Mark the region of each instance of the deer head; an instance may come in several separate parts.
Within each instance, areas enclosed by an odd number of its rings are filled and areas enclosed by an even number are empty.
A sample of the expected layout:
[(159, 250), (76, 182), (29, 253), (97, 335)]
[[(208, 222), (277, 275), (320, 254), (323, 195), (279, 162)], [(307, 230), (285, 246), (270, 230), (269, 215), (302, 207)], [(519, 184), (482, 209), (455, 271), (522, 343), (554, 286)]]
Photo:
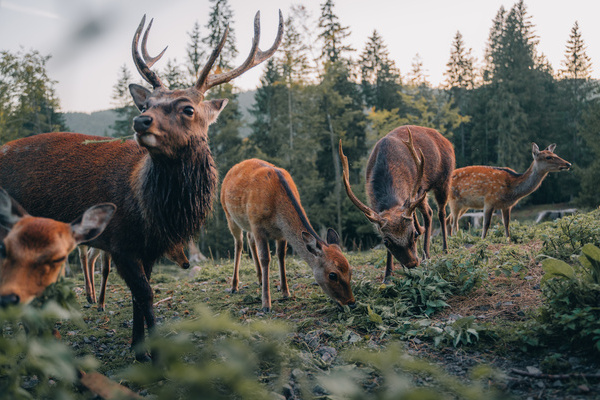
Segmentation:
[(532, 145), (532, 154), (535, 166), (539, 170), (544, 173), (552, 172), (556, 172), (564, 170), (569, 170), (572, 164), (561, 158), (554, 153), (555, 147), (556, 149), (556, 144), (552, 144), (548, 146), (545, 150), (540, 151), (538, 146), (535, 142)]
[(405, 200), (404, 204), (395, 206), (379, 213), (362, 203), (353, 193), (349, 182), (349, 169), (347, 157), (343, 153), (341, 139), (339, 143), (339, 153), (343, 169), (343, 182), (347, 195), (357, 208), (372, 222), (383, 239), (383, 243), (393, 256), (408, 269), (419, 265), (416, 242), (422, 231), (415, 214), (416, 208), (428, 197), (426, 192), (420, 193), (420, 189), (424, 171), (424, 155), (419, 149), (420, 157), (418, 156), (414, 146), (412, 134), (409, 129), (409, 141), (402, 141), (407, 147), (417, 167), (417, 174), (410, 197)]
[(132, 44), (132, 54), (136, 67), (143, 78), (153, 86), (153, 92), (139, 85), (133, 84), (129, 86), (134, 102), (142, 114), (134, 119), (135, 140), (152, 155), (160, 155), (172, 159), (177, 159), (193, 140), (206, 141), (208, 126), (214, 122), (227, 103), (227, 99), (204, 101), (205, 92), (215, 86), (229, 81), (241, 75), (246, 71), (271, 57), (277, 49), (282, 39), (283, 29), (283, 18), (280, 10), (278, 32), (274, 44), (266, 51), (261, 51), (258, 47), (260, 36), (260, 15), (257, 11), (254, 22), (254, 36), (249, 56), (240, 66), (230, 71), (216, 74), (210, 73), (226, 41), (228, 28), (224, 33), (219, 44), (213, 51), (207, 63), (202, 70), (194, 86), (181, 90), (170, 90), (164, 86), (157, 74), (150, 70), (153, 64), (161, 58), (166, 48), (156, 57), (149, 56), (146, 46), (148, 34), (153, 21), (150, 21), (142, 40), (142, 56), (138, 50), (139, 39), (145, 23), (145, 15), (135, 33)]
[(80, 243), (94, 239), (102, 233), (110, 221), (116, 209), (116, 205), (109, 203), (99, 204), (88, 209), (81, 217), (69, 224), (46, 218), (34, 217), (28, 214), (4, 189), (0, 189), (0, 225), (8, 231), (0, 244), (0, 306), (21, 303), (27, 303), (43, 292), (46, 287), (57, 280), (60, 270), (70, 252)]
[(301, 235), (307, 250), (314, 256), (316, 265), (313, 266), (313, 270), (316, 281), (325, 293), (340, 305), (347, 305), (354, 306), (355, 300), (351, 288), (351, 270), (348, 261), (343, 255), (341, 249), (339, 236), (335, 230), (329, 228), (327, 232), (327, 242), (324, 243), (307, 232), (303, 231)]

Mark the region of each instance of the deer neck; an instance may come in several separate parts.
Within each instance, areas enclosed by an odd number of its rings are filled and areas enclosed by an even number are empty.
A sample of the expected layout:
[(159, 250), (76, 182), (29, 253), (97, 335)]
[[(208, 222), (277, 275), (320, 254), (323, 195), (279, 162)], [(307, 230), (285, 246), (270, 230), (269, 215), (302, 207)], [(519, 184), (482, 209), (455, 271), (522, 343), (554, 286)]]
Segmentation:
[(217, 181), (217, 171), (206, 139), (194, 138), (189, 146), (175, 159), (170, 159), (148, 155), (143, 159), (141, 169), (137, 171), (136, 194), (148, 229), (154, 232), (161, 240), (176, 244), (182, 243), (199, 231), (200, 227), (211, 210)]
[(318, 267), (317, 257), (315, 255), (308, 251), (305, 243), (302, 237), (302, 231), (307, 232), (316, 237), (318, 241), (322, 241), (312, 227), (305, 215), (293, 215), (289, 221), (285, 221), (284, 225), (281, 230), (285, 239), (292, 247), (298, 256), (304, 260), (311, 268), (314, 272)]
[(534, 161), (527, 170), (527, 171), (517, 178), (515, 187), (514, 185), (513, 195), (517, 200), (528, 195), (535, 191), (539, 187), (547, 175), (549, 173), (539, 168), (538, 164)]

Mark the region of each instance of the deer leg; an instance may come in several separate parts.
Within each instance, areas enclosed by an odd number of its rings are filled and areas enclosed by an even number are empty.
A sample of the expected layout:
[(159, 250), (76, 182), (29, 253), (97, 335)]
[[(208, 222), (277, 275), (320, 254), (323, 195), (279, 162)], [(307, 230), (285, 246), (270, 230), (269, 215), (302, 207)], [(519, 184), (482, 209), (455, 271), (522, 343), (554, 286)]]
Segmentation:
[(278, 259), (279, 270), (280, 274), (281, 286), (281, 290), (283, 298), (289, 298), (290, 294), (288, 285), (287, 280), (285, 266), (285, 259), (287, 248), (287, 242), (284, 240), (276, 240), (276, 251)]
[(447, 239), (446, 211), (447, 198), (448, 196), (447, 192), (439, 194), (436, 192), (435, 194), (436, 202), (438, 206), (438, 217), (441, 227), (442, 239), (443, 243), (443, 251), (447, 253), (448, 250)]
[(107, 282), (108, 276), (110, 273), (111, 265), (111, 257), (108, 252), (104, 251), (102, 254), (102, 277), (100, 295), (98, 301), (98, 311), (105, 311), (105, 301)]
[(136, 360), (141, 361), (149, 361), (150, 357), (143, 346), (145, 335), (144, 321), (145, 322), (149, 332), (153, 330), (155, 322), (153, 311), (153, 291), (148, 281), (147, 273), (140, 259), (120, 257), (113, 254), (113, 259), (120, 274), (131, 291), (132, 295), (133, 311), (133, 321), (131, 346), (135, 353)]
[(485, 207), (484, 210), (484, 221), (482, 229), (482, 239), (486, 237), (488, 229), (489, 229), (491, 222), (492, 217), (494, 212), (494, 208), (490, 207)]
[(86, 297), (89, 304), (94, 303), (91, 296), (91, 289), (89, 273), (88, 266), (88, 259), (87, 254), (88, 250), (88, 246), (82, 245), (78, 247), (78, 251), (81, 265), (84, 276)]
[(243, 231), (235, 223), (231, 223), (229, 228), (234, 238), (235, 253), (234, 264), (234, 270), (233, 274), (232, 281), (231, 293), (235, 293), (238, 291), (239, 279), (239, 269), (241, 258), (242, 251), (243, 247)]
[(391, 276), (393, 272), (393, 257), (390, 251), (388, 250), (387, 252), (386, 267), (383, 281), (384, 283), (388, 283)]
[(426, 197), (419, 206), (419, 210), (421, 211), (423, 218), (423, 222), (425, 230), (423, 246), (424, 258), (427, 259), (430, 257), (430, 249), (431, 231), (431, 227), (433, 211), (432, 210), (428, 203), (427, 199)]
[(503, 219), (503, 223), (505, 230), (505, 234), (507, 238), (510, 238), (509, 226), (511, 211), (511, 207), (504, 209), (501, 210)]
[(262, 310), (265, 312), (271, 312), (271, 301), (269, 281), (269, 266), (271, 257), (270, 254), (268, 239), (259, 237), (255, 234), (253, 234), (256, 242), (258, 259), (260, 263), (262, 271)]
[(258, 284), (262, 286), (262, 271), (258, 257), (256, 245), (256, 243), (253, 236), (251, 232), (247, 232), (247, 236), (248, 244), (252, 258), (254, 262), (258, 280)]
[(92, 303), (96, 303), (97, 301), (95, 286), (95, 265), (98, 258), (100, 254), (100, 250), (90, 247), (88, 250), (88, 271), (90, 283)]

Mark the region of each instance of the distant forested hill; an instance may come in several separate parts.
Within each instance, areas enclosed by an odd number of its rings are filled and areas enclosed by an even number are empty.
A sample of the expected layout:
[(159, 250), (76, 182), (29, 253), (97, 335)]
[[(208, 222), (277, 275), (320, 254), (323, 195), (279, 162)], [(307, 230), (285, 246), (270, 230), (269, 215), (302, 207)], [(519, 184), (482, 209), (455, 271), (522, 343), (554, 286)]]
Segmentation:
[[(112, 131), (111, 127), (114, 123), (117, 117), (115, 110), (104, 110), (91, 113), (91, 114), (79, 112), (68, 112), (63, 114), (69, 131), (80, 133), (104, 136), (108, 136), (112, 135)], [(241, 129), (240, 134), (243, 137), (247, 137), (250, 133), (249, 124), (253, 121), (253, 117), (250, 115), (249, 110), (254, 103), (254, 97), (255, 91), (239, 92), (238, 99), (244, 122), (245, 122)]]
[(70, 112), (64, 113), (65, 122), (70, 131), (75, 132), (103, 136), (108, 136), (112, 135), (112, 131), (111, 127), (114, 123), (117, 117), (115, 110), (104, 110), (91, 113), (91, 114), (79, 112)]

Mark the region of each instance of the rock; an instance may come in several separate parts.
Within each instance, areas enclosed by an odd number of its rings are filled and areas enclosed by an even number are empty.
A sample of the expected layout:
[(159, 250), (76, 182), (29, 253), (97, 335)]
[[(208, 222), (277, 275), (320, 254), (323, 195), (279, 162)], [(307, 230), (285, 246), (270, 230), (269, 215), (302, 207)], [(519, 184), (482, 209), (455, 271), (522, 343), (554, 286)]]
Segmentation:
[(526, 369), (528, 373), (533, 374), (540, 374), (542, 373), (541, 370), (533, 366), (527, 366)]

